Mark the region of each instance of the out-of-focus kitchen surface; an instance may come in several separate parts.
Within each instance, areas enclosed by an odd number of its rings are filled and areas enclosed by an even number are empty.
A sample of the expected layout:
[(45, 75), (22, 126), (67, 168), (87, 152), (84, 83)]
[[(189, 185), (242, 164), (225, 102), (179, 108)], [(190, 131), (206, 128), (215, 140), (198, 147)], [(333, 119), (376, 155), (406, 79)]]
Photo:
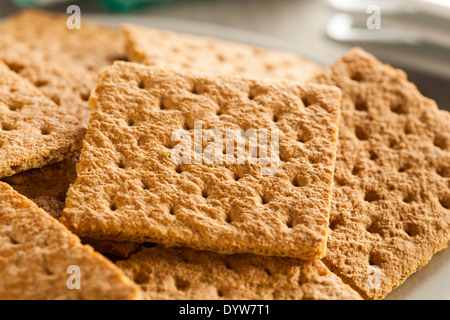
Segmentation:
[[(339, 12), (332, 8), (326, 0), (173, 0), (151, 5), (126, 13), (129, 22), (135, 15), (140, 20), (157, 16), (209, 23), (251, 31), (285, 41), (299, 48), (304, 48), (311, 56), (306, 57), (328, 65), (351, 47), (359, 45), (385, 62), (401, 68), (407, 72), (409, 79), (417, 85), (424, 95), (436, 100), (441, 108), (450, 110), (450, 49), (433, 44), (418, 44), (395, 43), (385, 44), (356, 41), (352, 42), (342, 42), (331, 39), (326, 33), (326, 28), (329, 23)], [(414, 16), (404, 15), (395, 20), (389, 14), (385, 14), (381, 9), (381, 30), (365, 30), (381, 37), (380, 32), (392, 27), (399, 29), (415, 26), (408, 34), (400, 34), (401, 40), (407, 40), (408, 35), (414, 37), (421, 31), (430, 31), (433, 35), (433, 27), (440, 27), (440, 36), (445, 40), (445, 32), (450, 32), (450, 19), (440, 18), (423, 15)], [(91, 14), (112, 13), (99, 1), (84, 1), (80, 0), (61, 3), (45, 7), (45, 9), (64, 13), (69, 4), (77, 4), (82, 12)], [(0, 1), (0, 19), (20, 10), (12, 1)], [(360, 12), (358, 17), (366, 19), (371, 15), (365, 12)], [(385, 21), (391, 22), (388, 26)]]

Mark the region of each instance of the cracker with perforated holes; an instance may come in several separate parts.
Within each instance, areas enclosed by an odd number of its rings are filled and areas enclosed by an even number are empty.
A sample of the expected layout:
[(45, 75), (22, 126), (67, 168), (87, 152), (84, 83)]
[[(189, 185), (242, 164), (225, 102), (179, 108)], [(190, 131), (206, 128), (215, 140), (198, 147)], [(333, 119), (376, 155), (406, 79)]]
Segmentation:
[[(40, 168), (27, 171), (2, 179), (2, 181), (8, 184), (21, 194), (34, 202), (48, 213), (55, 219), (59, 219), (65, 204), (66, 194), (71, 184), (75, 182), (77, 176), (76, 165), (78, 162), (78, 155), (60, 162), (56, 163)], [(129, 242), (117, 242), (109, 240), (98, 241), (93, 239), (85, 238), (81, 242), (91, 245), (96, 251), (117, 257), (126, 258), (137, 249), (138, 244)]]
[(41, 94), (37, 89), (8, 68), (7, 66), (0, 62), (0, 148), (0, 178), (6, 177), (29, 169), (38, 168), (51, 163), (61, 161), (77, 152), (81, 147), (84, 130), (75, 118), (63, 112), (50, 100)]
[[(99, 84), (90, 100), (92, 111), (78, 167), (78, 179), (69, 191), (61, 221), (78, 235), (119, 241), (154, 242), (172, 246), (181, 245), (224, 253), (246, 252), (311, 259), (323, 256), (325, 250), (336, 147), (341, 92), (335, 87), (203, 75), (179, 73), (169, 70), (156, 69), (132, 63), (117, 62), (101, 73)], [(279, 156), (274, 163), (275, 174), (264, 176), (264, 161), (250, 161), (248, 156), (242, 164), (235, 160), (218, 164), (205, 161), (177, 164), (172, 157), (178, 153), (179, 140), (172, 140), (173, 134), (181, 131), (191, 139), (194, 132), (194, 121), (201, 121), (202, 134), (212, 128), (223, 134), (228, 130), (242, 130), (259, 129), (279, 133)], [(200, 153), (209, 146), (205, 137)]]
[(131, 279), (140, 285), (146, 299), (157, 300), (205, 300), (209, 299), (262, 300), (362, 300), (361, 296), (349, 286), (343, 283), (339, 277), (329, 271), (320, 260), (310, 261), (303, 261), (287, 258), (267, 257), (248, 254), (225, 255), (209, 252), (196, 251), (185, 248), (172, 248), (168, 249), (159, 246), (145, 249), (126, 260), (115, 262)]
[(89, 109), (87, 102), (91, 90), (95, 87), (97, 75), (100, 69), (109, 65), (116, 59), (123, 59), (125, 55), (125, 43), (124, 38), (120, 31), (114, 28), (104, 26), (82, 19), (80, 29), (69, 29), (67, 25), (69, 15), (59, 14), (36, 10), (26, 10), (7, 19), (0, 27), (0, 58), (11, 68), (40, 88), (42, 92), (63, 108), (67, 112), (77, 117), (82, 124), (87, 124)]
[[(62, 225), (37, 206), (31, 201), (20, 195), (5, 183), (0, 182), (0, 254), (0, 300), (31, 299), (44, 299), (48, 300), (73, 299), (137, 299), (142, 297), (141, 291), (119, 268), (87, 246), (82, 246), (79, 239), (71, 233)], [(78, 282), (81, 287), (71, 288), (70, 284), (76, 286)]]
[(330, 221), (330, 232), (325, 263), (366, 298), (373, 299), (381, 298), (430, 260), (433, 254), (447, 246), (450, 236), (450, 113), (438, 109), (435, 102), (422, 96), (414, 85), (408, 81), (404, 72), (383, 64), (357, 47), (345, 55), (318, 79), (319, 83), (339, 86), (343, 93), (342, 111), (335, 176), (335, 184)]
[(282, 80), (305, 81), (322, 72), (323, 68), (314, 62), (305, 59), (294, 53), (261, 48), (235, 42), (230, 42), (217, 39), (143, 27), (136, 25), (127, 25), (122, 28), (126, 38), (126, 48), (129, 60), (135, 62), (157, 67), (217, 74), (221, 75), (228, 74), (236, 74), (241, 76), (262, 77), (267, 77)]

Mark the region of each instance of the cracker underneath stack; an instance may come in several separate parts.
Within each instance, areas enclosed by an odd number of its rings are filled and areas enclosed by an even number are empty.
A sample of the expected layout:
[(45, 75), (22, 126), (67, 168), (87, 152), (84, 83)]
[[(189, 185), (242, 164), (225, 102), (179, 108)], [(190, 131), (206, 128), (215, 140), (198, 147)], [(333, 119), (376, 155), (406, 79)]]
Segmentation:
[(422, 96), (414, 85), (407, 81), (405, 73), (383, 64), (370, 55), (358, 48), (350, 51), (318, 78), (317, 82), (341, 87), (343, 95), (341, 124), (335, 175), (335, 183), (330, 220), (330, 232), (325, 263), (366, 298), (373, 299), (381, 298), (429, 261), (436, 252), (446, 247), (450, 237), (450, 113), (438, 109), (433, 101)]
[(115, 60), (125, 58), (123, 35), (114, 28), (107, 27), (83, 20), (81, 29), (68, 29), (67, 24), (68, 15), (35, 10), (26, 10), (6, 20), (0, 27), (0, 58), (11, 68), (29, 80), (64, 110), (78, 118), (83, 125), (87, 123), (89, 112), (87, 102), (91, 90), (95, 87), (97, 75), (100, 69), (109, 65)]
[[(141, 293), (138, 287), (123, 274), (120, 269), (87, 246), (82, 246), (78, 238), (72, 234), (63, 226), (29, 200), (20, 195), (4, 183), (0, 182), (0, 299), (24, 299), (141, 299)], [(75, 279), (72, 283), (70, 276), (74, 274), (69, 267), (76, 266), (80, 272), (80, 289), (69, 289), (68, 284), (76, 284)]]
[(70, 157), (81, 148), (82, 139), (84, 134), (84, 130), (75, 118), (63, 112), (50, 100), (40, 93), (37, 89), (8, 68), (5, 64), (0, 62), (0, 123), (1, 127), (0, 136), (0, 179), (23, 171), (41, 167)]
[(293, 53), (266, 49), (235, 42), (230, 42), (217, 39), (143, 27), (136, 25), (126, 25), (122, 29), (126, 38), (126, 45), (128, 57), (130, 61), (156, 67), (221, 75), (234, 74), (240, 76), (276, 79), (286, 81), (306, 81), (323, 71), (322, 67)]
[[(121, 241), (156, 242), (171, 246), (183, 245), (202, 250), (211, 250), (223, 253), (246, 252), (311, 259), (323, 256), (325, 247), (335, 154), (340, 95), (336, 88), (316, 85), (302, 85), (265, 81), (191, 75), (147, 67), (131, 63), (116, 62), (114, 66), (102, 72), (100, 82), (91, 99), (92, 112), (78, 168), (78, 179), (69, 191), (61, 221), (80, 236)], [(278, 171), (272, 176), (264, 176), (262, 163), (250, 164), (248, 160), (244, 164), (175, 164), (172, 158), (172, 149), (179, 142), (171, 141), (172, 133), (187, 128), (190, 140), (196, 119), (203, 121), (203, 130), (214, 128), (223, 133), (227, 129), (280, 129), (280, 158)]]
[(132, 279), (140, 285), (146, 299), (237, 299), (264, 300), (268, 299), (289, 300), (343, 300), (350, 299), (357, 300), (361, 299), (360, 295), (349, 286), (344, 284), (341, 279), (329, 271), (321, 261), (300, 261), (292, 259), (257, 256), (248, 254), (236, 255), (221, 255), (209, 252), (201, 252), (183, 248), (174, 248), (152, 247), (144, 250), (134, 255), (125, 261), (120, 261), (116, 263)]

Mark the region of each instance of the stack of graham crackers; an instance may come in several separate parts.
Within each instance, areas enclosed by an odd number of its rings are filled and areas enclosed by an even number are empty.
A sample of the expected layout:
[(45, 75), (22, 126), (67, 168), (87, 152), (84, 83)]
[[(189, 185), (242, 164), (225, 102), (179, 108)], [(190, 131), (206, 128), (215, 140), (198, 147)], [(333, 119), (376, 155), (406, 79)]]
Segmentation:
[[(131, 25), (124, 26), (119, 30), (84, 21), (80, 30), (67, 30), (66, 16), (37, 11), (25, 11), (6, 20), (0, 27), (0, 179), (0, 299), (381, 299), (448, 245), (450, 234), (450, 113), (438, 109), (434, 101), (424, 98), (403, 72), (381, 63), (360, 48), (353, 49), (326, 69), (291, 53), (252, 47), (247, 45)], [(263, 131), (277, 137), (268, 144), (262, 144)], [(231, 140), (222, 138), (230, 132), (238, 133)], [(272, 161), (260, 157), (265, 150)]]

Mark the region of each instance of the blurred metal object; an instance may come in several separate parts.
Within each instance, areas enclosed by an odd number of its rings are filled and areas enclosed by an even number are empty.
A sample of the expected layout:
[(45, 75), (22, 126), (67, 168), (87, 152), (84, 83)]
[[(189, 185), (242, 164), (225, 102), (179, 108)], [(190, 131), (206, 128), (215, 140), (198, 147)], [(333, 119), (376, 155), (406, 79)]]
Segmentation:
[(333, 16), (328, 23), (326, 29), (327, 35), (334, 40), (346, 42), (375, 42), (391, 44), (398, 44), (400, 43), (414, 45), (432, 44), (450, 49), (450, 32), (447, 30), (424, 28), (418, 25), (409, 25), (398, 23), (397, 26), (391, 22), (390, 26), (384, 27), (379, 30), (369, 30), (364, 23), (358, 23), (354, 17), (348, 14), (341, 13)]
[(391, 14), (389, 15), (409, 13), (412, 14), (422, 13), (450, 20), (450, 1), (446, 0), (328, 0), (329, 5), (336, 10), (349, 13), (365, 13), (368, 7), (374, 5), (381, 8), (384, 14)]

